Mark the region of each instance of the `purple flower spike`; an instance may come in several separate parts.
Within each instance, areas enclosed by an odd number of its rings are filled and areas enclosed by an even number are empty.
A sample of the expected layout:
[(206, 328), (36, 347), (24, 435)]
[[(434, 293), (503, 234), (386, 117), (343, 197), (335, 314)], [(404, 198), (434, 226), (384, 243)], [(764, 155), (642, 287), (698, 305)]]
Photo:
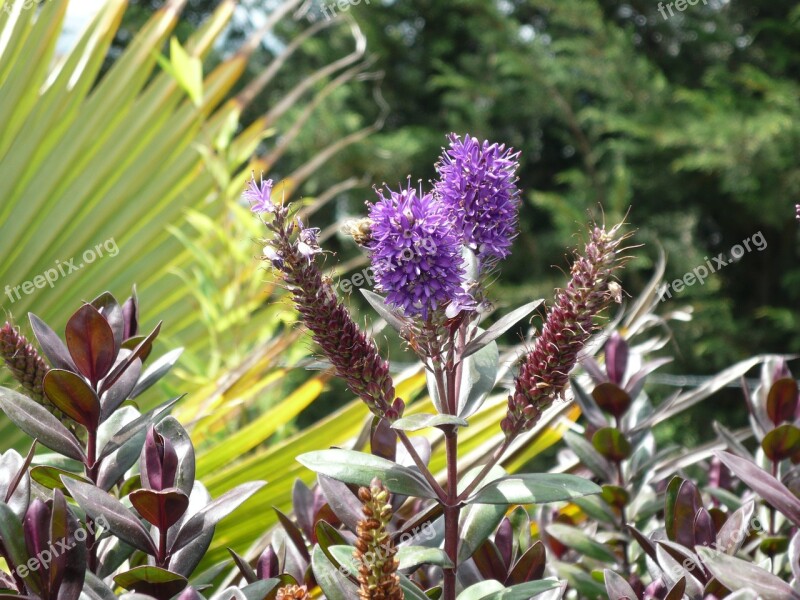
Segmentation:
[(260, 183), (256, 182), (254, 175), (249, 183), (247, 188), (243, 194), (243, 198), (251, 204), (251, 209), (253, 213), (270, 212), (274, 212), (275, 206), (271, 199), (271, 195), (274, 184), (272, 179), (263, 180), (263, 174)]
[(468, 304), (467, 295), (463, 288), (465, 274), (460, 241), (446, 206), (435, 200), (432, 194), (419, 195), (410, 185), (406, 189), (390, 192), (388, 197), (379, 189), (380, 200), (370, 207), (371, 239), (368, 246), (378, 288), (387, 294), (387, 301), (411, 317), (419, 316), (427, 320), (430, 314), (446, 303)]
[(500, 145), (486, 141), (480, 143), (476, 138), (465, 135), (463, 139), (452, 133), (449, 137), (450, 146), (443, 154), (436, 166), (440, 178), (435, 184), (435, 195), (449, 207), (452, 218), (466, 245), (474, 251), (479, 259), (481, 270), (486, 270), (499, 260), (506, 258), (510, 253), (510, 247), (517, 234), (518, 214), (520, 203), (520, 193), (516, 184), (519, 153)]
[(143, 451), (146, 465), (146, 473), (142, 483), (148, 485), (151, 490), (160, 491), (174, 486), (177, 472), (178, 460), (177, 454), (171, 442), (156, 432), (152, 425), (148, 432)]
[(628, 357), (628, 344), (616, 330), (606, 343), (605, 350), (605, 356), (606, 370), (610, 381), (621, 388), (627, 371)]

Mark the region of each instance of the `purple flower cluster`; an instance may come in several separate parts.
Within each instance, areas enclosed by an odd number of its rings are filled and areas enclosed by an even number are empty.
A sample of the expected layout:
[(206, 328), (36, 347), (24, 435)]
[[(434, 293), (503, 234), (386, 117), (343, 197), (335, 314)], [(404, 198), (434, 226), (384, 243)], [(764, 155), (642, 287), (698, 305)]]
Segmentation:
[(389, 192), (388, 196), (381, 190), (377, 191), (381, 199), (370, 207), (371, 237), (368, 247), (371, 254), (373, 268), (379, 289), (387, 293), (387, 302), (403, 310), (405, 316), (420, 316), (427, 321), (430, 314), (447, 302), (466, 306), (470, 300), (463, 288), (465, 272), (461, 250), (462, 243), (452, 224), (448, 209), (431, 194), (420, 195), (410, 185), (405, 189)]
[(251, 204), (251, 210), (255, 213), (270, 212), (274, 212), (275, 206), (271, 200), (271, 193), (274, 185), (272, 179), (263, 180), (263, 174), (259, 184), (255, 179), (254, 174), (252, 178), (243, 194), (243, 198)]
[(486, 141), (481, 143), (475, 138), (467, 135), (463, 138), (451, 133), (449, 149), (444, 152), (436, 166), (440, 178), (435, 184), (435, 195), (448, 206), (454, 223), (465, 243), (477, 256), (482, 271), (510, 255), (510, 246), (517, 233), (520, 193), (516, 183), (519, 153), (500, 145)]

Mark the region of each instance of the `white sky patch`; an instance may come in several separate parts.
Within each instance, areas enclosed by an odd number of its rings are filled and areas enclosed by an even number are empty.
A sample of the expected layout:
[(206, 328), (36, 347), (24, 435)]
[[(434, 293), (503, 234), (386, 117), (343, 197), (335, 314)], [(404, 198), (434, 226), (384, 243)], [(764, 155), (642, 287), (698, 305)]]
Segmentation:
[(80, 35), (88, 25), (92, 19), (106, 3), (106, 0), (71, 0), (68, 6), (62, 31), (57, 44), (57, 53), (60, 55), (67, 53), (76, 43)]

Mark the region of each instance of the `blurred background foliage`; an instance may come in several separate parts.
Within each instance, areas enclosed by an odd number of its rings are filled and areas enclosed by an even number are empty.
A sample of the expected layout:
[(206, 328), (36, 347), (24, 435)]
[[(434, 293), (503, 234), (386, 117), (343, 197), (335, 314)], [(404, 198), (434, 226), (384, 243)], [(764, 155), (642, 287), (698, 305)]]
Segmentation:
[[(330, 267), (355, 268), (362, 259), (354, 245), (337, 233), (340, 220), (361, 214), (375, 184), (430, 179), (446, 133), (453, 131), (503, 141), (522, 151), (521, 186), (525, 192), (520, 236), (494, 290), (500, 308), (551, 295), (564, 280), (565, 254), (588, 215), (611, 222), (627, 215), (643, 245), (622, 281), (634, 296), (646, 285), (661, 248), (665, 249), (669, 282), (761, 230), (768, 245), (662, 303), (662, 312), (693, 307), (693, 321), (674, 325), (674, 373), (704, 375), (761, 352), (800, 352), (798, 243), (792, 203), (798, 198), (800, 133), (800, 8), (796, 2), (707, 0), (664, 19), (656, 2), (588, 0), (377, 0), (345, 3), (339, 19), (327, 20), (335, 0), (109, 1), (71, 55), (55, 46), (68, 1), (51, 0), (35, 11), (19, 11), (18, 34), (0, 52), (0, 118), (6, 127), (0, 138), (0, 284), (12, 287), (110, 237), (121, 251), (55, 285), (1, 306), (23, 328), (27, 311), (35, 311), (58, 331), (79, 303), (108, 288), (120, 298), (138, 284), (145, 329), (164, 319), (161, 350), (186, 347), (176, 373), (156, 394), (189, 393), (175, 415), (190, 427), (199, 451), (199, 471), (214, 496), (245, 478), (264, 477), (271, 482), (250, 506), (248, 514), (266, 526), (275, 521), (269, 506), (288, 507), (292, 482), (301, 471), (293, 455), (329, 444), (343, 444), (363, 430), (367, 412), (315, 362), (310, 341), (297, 330), (290, 305), (256, 260), (262, 228), (238, 198), (249, 172), (263, 170), (279, 183), (276, 193), (303, 204), (303, 214), (323, 229)], [(253, 524), (246, 518), (226, 526), (213, 559), (253, 541)], [(409, 400), (424, 392), (419, 373), (389, 341)], [(494, 405), (482, 417), (469, 450), (478, 457), (497, 434)], [(545, 441), (513, 460), (517, 466), (551, 443)], [(692, 418), (668, 423), (678, 431)], [(6, 426), (0, 434), (20, 445)]]

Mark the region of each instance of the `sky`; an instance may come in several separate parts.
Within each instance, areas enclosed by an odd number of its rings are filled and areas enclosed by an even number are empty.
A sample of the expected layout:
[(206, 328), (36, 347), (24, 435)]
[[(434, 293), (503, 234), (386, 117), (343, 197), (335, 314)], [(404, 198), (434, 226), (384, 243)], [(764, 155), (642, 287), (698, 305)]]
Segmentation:
[(62, 54), (69, 50), (77, 40), (80, 34), (94, 16), (104, 5), (106, 0), (77, 0), (69, 3), (61, 36), (58, 42), (57, 49), (58, 53)]

